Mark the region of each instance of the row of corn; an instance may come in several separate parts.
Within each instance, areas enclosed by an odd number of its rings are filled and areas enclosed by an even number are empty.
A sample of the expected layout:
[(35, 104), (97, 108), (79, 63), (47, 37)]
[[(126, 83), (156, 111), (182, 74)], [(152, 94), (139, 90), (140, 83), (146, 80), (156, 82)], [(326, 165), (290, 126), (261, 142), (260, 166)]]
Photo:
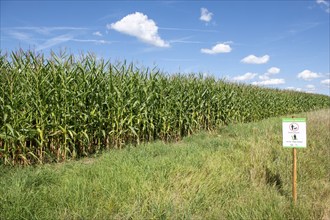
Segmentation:
[(330, 100), (328, 96), (281, 90), (260, 88), (253, 86), (235, 84), (196, 74), (168, 74), (162, 73), (157, 69), (139, 68), (131, 64), (122, 63), (118, 62), (114, 64), (96, 58), (91, 54), (78, 57), (64, 53), (57, 55), (53, 53), (46, 58), (44, 54), (37, 54), (33, 52), (20, 50), (7, 54), (0, 54), (0, 164), (27, 164), (51, 162), (91, 155), (110, 148), (120, 148), (128, 143), (137, 144), (158, 139), (166, 141), (175, 140), (199, 130), (211, 130), (229, 123), (257, 121), (269, 117), (330, 107)]

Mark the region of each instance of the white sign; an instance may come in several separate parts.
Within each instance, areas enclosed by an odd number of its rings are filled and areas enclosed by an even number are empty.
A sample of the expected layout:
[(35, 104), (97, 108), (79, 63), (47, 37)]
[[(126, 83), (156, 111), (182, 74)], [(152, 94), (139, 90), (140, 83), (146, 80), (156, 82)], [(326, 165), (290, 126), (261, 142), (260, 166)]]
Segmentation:
[(283, 147), (298, 148), (304, 148), (307, 146), (306, 129), (306, 119), (304, 118), (286, 118), (282, 119), (283, 142)]

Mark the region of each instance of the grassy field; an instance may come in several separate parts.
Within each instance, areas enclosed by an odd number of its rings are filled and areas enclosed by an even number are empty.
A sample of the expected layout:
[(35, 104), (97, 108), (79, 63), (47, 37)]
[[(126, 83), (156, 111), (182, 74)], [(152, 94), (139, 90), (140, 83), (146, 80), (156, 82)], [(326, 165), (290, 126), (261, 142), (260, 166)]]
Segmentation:
[(16, 167), (0, 166), (0, 219), (236, 219), (330, 219), (330, 213), (330, 159), (330, 110), (322, 110), (294, 115), (307, 118), (308, 145), (306, 149), (298, 149), (298, 201), (296, 206), (292, 206), (291, 184), (292, 150), (282, 148), (281, 117), (267, 119), (259, 122), (224, 126), (211, 133), (206, 132), (187, 137), (176, 143), (165, 144), (160, 141), (119, 150), (114, 149), (96, 157), (56, 164), (50, 164), (31, 167)]

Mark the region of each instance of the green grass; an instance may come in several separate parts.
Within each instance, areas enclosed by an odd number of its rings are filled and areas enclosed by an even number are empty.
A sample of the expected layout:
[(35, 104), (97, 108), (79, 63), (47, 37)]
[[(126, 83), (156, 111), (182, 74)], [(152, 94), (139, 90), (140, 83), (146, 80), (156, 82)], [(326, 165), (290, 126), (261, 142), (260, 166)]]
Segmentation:
[(212, 133), (203, 132), (187, 137), (176, 143), (165, 144), (160, 141), (119, 150), (111, 150), (101, 155), (76, 161), (71, 161), (63, 163), (24, 167), (16, 167), (0, 166), (0, 219), (236, 219), (328, 219), (330, 215), (330, 178), (329, 174), (330, 162), (330, 109), (294, 115), (307, 118), (308, 145), (306, 149), (298, 149), (298, 201), (296, 206), (292, 206), (291, 185), (292, 149), (282, 148), (281, 118), (270, 118), (259, 122), (224, 126)]

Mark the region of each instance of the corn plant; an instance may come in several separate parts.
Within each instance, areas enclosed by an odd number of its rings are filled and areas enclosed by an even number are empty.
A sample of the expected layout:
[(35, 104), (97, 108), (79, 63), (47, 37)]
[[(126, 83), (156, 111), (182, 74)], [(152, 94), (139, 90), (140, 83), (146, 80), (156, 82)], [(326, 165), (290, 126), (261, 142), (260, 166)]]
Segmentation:
[(63, 53), (57, 54), (53, 53), (47, 58), (42, 54), (37, 54), (31, 51), (18, 50), (9, 54), (0, 54), (0, 163), (7, 164), (28, 164), (58, 161), (90, 155), (111, 148), (120, 148), (129, 143), (137, 144), (158, 139), (165, 141), (176, 140), (200, 130), (211, 130), (230, 123), (257, 121), (269, 117), (330, 107), (329, 96), (282, 90), (261, 88), (253, 86), (229, 83), (223, 80), (218, 80), (213, 77), (205, 77), (201, 74), (164, 74), (157, 69), (139, 68), (132, 64), (122, 63), (112, 63), (96, 59), (93, 54), (84, 55), (79, 58)]

